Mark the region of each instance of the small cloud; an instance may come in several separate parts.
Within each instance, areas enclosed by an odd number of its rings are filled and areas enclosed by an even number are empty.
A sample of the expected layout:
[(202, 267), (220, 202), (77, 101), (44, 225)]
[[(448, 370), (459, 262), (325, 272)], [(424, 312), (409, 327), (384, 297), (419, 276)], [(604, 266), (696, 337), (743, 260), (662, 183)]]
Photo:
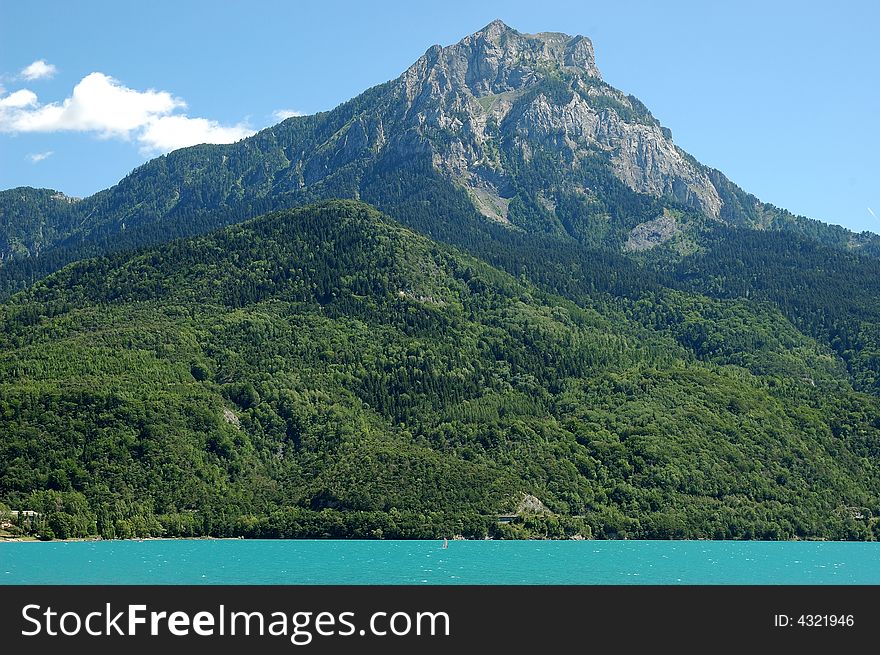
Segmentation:
[(193, 145), (208, 143), (214, 144), (235, 142), (253, 134), (254, 130), (241, 123), (233, 126), (224, 126), (216, 121), (203, 118), (191, 118), (184, 115), (161, 116), (150, 121), (142, 133), (137, 137), (145, 153), (156, 152), (165, 152)]
[(273, 112), (272, 115), (273, 118), (278, 121), (282, 121), (288, 118), (295, 117), (304, 116), (307, 114), (301, 111), (289, 109), (278, 109)]
[(0, 97), (0, 120), (2, 120), (5, 109), (21, 109), (37, 104), (37, 95), (26, 89), (22, 89), (4, 97)]
[(25, 158), (34, 164), (38, 163), (48, 158), (54, 154), (54, 151), (47, 151), (40, 153), (32, 153), (27, 155)]
[(40, 59), (35, 61), (23, 69), (20, 74), (22, 78), (29, 81), (47, 78), (50, 78), (57, 73), (57, 68), (53, 65), (48, 63), (44, 60)]
[(867, 211), (871, 214), (871, 216), (876, 218), (876, 215), (874, 211), (871, 207), (867, 207)]

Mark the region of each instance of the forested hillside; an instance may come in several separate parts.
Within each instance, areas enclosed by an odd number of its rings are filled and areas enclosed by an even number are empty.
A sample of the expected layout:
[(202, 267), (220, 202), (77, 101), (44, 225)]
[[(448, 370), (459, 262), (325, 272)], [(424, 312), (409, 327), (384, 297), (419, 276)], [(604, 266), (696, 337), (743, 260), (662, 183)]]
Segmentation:
[[(0, 503), (40, 511), (39, 534), (56, 537), (174, 535), (436, 537), (441, 535), (760, 538), (875, 538), (878, 531), (878, 399), (853, 389), (846, 367), (833, 351), (798, 330), (773, 304), (764, 301), (716, 299), (657, 286), (633, 300), (598, 291), (579, 305), (410, 231), (364, 204), (338, 201), (280, 213), (129, 256), (118, 255), (75, 263), (18, 295), (0, 310)], [(500, 525), (497, 516), (515, 511), (524, 493), (538, 497), (550, 511)]]

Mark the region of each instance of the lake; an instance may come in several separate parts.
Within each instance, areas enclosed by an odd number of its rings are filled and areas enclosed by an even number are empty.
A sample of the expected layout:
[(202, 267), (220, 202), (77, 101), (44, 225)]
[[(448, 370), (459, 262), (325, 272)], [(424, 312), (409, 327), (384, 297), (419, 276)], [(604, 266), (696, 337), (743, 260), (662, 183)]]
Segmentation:
[(832, 542), (651, 541), (450, 541), (447, 550), (437, 541), (228, 540), (151, 540), (143, 541), (53, 542), (0, 542), (0, 584), (402, 584), (407, 585), (516, 584), (880, 584), (880, 544)]

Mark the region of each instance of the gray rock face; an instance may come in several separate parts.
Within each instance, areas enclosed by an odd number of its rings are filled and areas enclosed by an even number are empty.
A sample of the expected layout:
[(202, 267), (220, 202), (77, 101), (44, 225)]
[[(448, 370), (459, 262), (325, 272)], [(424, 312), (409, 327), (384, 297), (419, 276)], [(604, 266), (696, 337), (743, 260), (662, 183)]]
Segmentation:
[(402, 75), (409, 89), (422, 87), (427, 79), (437, 82), (440, 89), (447, 91), (467, 88), (473, 96), (479, 97), (521, 89), (533, 85), (545, 76), (548, 70), (560, 66), (597, 78), (601, 77), (597, 67), (591, 42), (583, 36), (571, 37), (562, 33), (521, 34), (497, 20), (477, 32), (448, 47), (433, 46), (412, 66)]
[(516, 514), (523, 516), (548, 515), (552, 513), (544, 504), (543, 502), (534, 495), (524, 493), (516, 506)]
[(664, 243), (673, 237), (678, 232), (679, 227), (675, 218), (671, 213), (665, 211), (662, 215), (653, 220), (642, 223), (632, 229), (624, 246), (625, 250), (632, 251), (643, 251)]
[[(710, 179), (680, 153), (671, 140), (671, 134), (628, 96), (602, 82), (589, 38), (556, 33), (522, 34), (496, 21), (449, 47), (433, 46), (393, 84), (401, 105), (395, 121), (401, 121), (405, 134), (415, 133), (430, 143), (433, 166), (467, 189), (478, 209), (491, 219), (506, 220), (505, 190), (509, 174), (498, 151), (512, 146), (516, 155), (528, 161), (536, 150), (561, 151), (571, 173), (570, 184), (576, 188), (582, 181), (576, 178), (578, 161), (594, 152), (601, 154), (616, 177), (635, 192), (670, 197), (711, 217), (718, 217), (722, 202)], [(389, 145), (405, 157), (413, 142), (399, 139)], [(558, 87), (556, 94), (547, 85)]]

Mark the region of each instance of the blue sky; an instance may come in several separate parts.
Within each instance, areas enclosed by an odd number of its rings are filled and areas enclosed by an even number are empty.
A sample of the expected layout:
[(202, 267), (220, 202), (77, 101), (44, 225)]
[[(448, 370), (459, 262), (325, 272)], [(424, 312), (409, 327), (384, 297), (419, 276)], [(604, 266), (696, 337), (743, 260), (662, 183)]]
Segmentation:
[(859, 230), (880, 231), (880, 55), (877, 47), (880, 4), (870, 0), (832, 3), (747, 0), (735, 3), (619, 1), (464, 2), (455, 0), (431, 3), (250, 0), (246, 2), (187, 0), (49, 2), (0, 0), (0, 189), (23, 185), (54, 188), (81, 197), (109, 186), (154, 155), (194, 140), (231, 140), (276, 122), (280, 111), (312, 112), (330, 109), (371, 86), (395, 77), (434, 43), (449, 45), (498, 17), (522, 32), (560, 31), (592, 38), (600, 70), (609, 83), (640, 98), (673, 133), (675, 141), (704, 163), (719, 168), (741, 186), (764, 200), (799, 213)]

